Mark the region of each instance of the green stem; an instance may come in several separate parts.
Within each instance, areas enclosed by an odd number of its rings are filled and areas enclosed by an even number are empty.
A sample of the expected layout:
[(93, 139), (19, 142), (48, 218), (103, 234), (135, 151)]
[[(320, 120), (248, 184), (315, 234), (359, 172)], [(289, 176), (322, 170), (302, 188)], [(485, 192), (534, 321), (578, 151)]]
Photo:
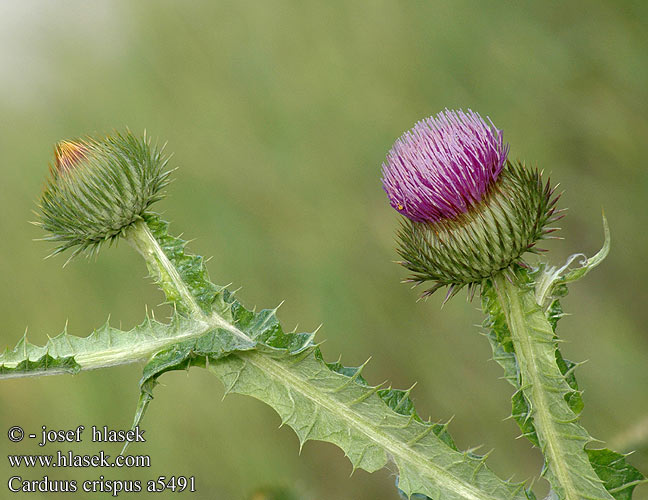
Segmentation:
[(126, 238), (145, 260), (151, 275), (155, 278), (167, 297), (179, 310), (183, 311), (189, 316), (207, 324), (211, 328), (224, 328), (245, 341), (252, 341), (247, 335), (224, 318), (215, 312), (206, 313), (199, 305), (194, 296), (174, 265), (169, 259), (145, 222), (141, 221), (133, 224)]
[(550, 323), (536, 302), (534, 290), (519, 282), (514, 272), (503, 270), (494, 277), (494, 284), (501, 307), (504, 312), (516, 355), (520, 380), (520, 386), (529, 406), (540, 445), (545, 456), (548, 477), (553, 489), (561, 499), (570, 500), (595, 499), (612, 499), (593, 469), (584, 448), (592, 439), (585, 429), (578, 423), (578, 416), (570, 408), (565, 398), (571, 390), (556, 361), (556, 341)]
[[(129, 332), (123, 332), (105, 325), (86, 338), (72, 337), (65, 333), (50, 339), (45, 346), (40, 347), (29, 344), (25, 337), (14, 351), (7, 351), (0, 356), (0, 379), (29, 377), (60, 374), (104, 368), (149, 360), (153, 355), (177, 343), (200, 337), (215, 328), (224, 328), (250, 343), (250, 338), (216, 313), (207, 314), (200, 307), (176, 268), (166, 255), (144, 221), (138, 221), (127, 230), (126, 239), (144, 258), (151, 274), (158, 282), (166, 295), (175, 305), (183, 316), (181, 324), (164, 325), (156, 322), (148, 321)], [(73, 357), (73, 366), (62, 362), (60, 367), (47, 361), (46, 355), (53, 359)], [(28, 362), (35, 363), (42, 359), (38, 365), (15, 369)]]
[(185, 309), (192, 316), (203, 318), (205, 315), (186, 285), (181, 278), (177, 270), (169, 260), (144, 221), (138, 221), (131, 226), (127, 232), (126, 239), (140, 254), (144, 259), (151, 274), (162, 288), (166, 295), (171, 301)]
[[(256, 350), (234, 352), (222, 359), (207, 363), (209, 369), (222, 380), (227, 390), (251, 395), (273, 406), (287, 423), (295, 429), (303, 442), (309, 439), (323, 439), (340, 445), (348, 455), (355, 443), (364, 443), (361, 454), (353, 460), (355, 467), (359, 465), (370, 471), (383, 467), (388, 457), (398, 465), (403, 481), (411, 482), (415, 492), (423, 492), (448, 499), (493, 500), (526, 498), (523, 487), (501, 481), (486, 468), (481, 460), (468, 459), (464, 454), (452, 449), (432, 432), (432, 426), (393, 412), (386, 408), (377, 394), (379, 387), (372, 388), (354, 383), (355, 379), (334, 373), (309, 350), (295, 357), (281, 358)], [(136, 224), (129, 238), (133, 245), (145, 259), (152, 275), (157, 278), (162, 289), (179, 310), (217, 328), (223, 328), (250, 342), (251, 338), (214, 310), (207, 312), (196, 301), (187, 282), (183, 278), (148, 227), (144, 222)], [(313, 406), (312, 414), (300, 415), (297, 407), (304, 404)], [(303, 418), (313, 419), (306, 426)], [(436, 455), (438, 462), (429, 458)]]
[(195, 366), (205, 366), (222, 381), (226, 391), (250, 395), (272, 406), (285, 424), (293, 428), (302, 444), (309, 440), (327, 441), (341, 447), (353, 466), (371, 472), (381, 469), (391, 461), (398, 468), (399, 488), (407, 495), (419, 493), (431, 498), (447, 500), (524, 500), (528, 498), (524, 485), (501, 480), (485, 464), (485, 458), (457, 450), (444, 425), (423, 421), (417, 414), (407, 391), (368, 385), (361, 375), (363, 366), (354, 368), (324, 361), (311, 333), (284, 334), (275, 314), (276, 310), (249, 311), (227, 291), (209, 281), (202, 257), (184, 253), (185, 242), (168, 234), (165, 223), (151, 214), (129, 228), (126, 238), (145, 259), (151, 273), (176, 309), (171, 322), (164, 324), (149, 318), (131, 331), (121, 331), (106, 325), (84, 338), (71, 336), (64, 332), (42, 346), (31, 345), (23, 338), (14, 349), (0, 353), (0, 377), (71, 373), (84, 369), (104, 367), (148, 358), (141, 383), (141, 395), (135, 419), (138, 423), (149, 401), (158, 377), (167, 371)]

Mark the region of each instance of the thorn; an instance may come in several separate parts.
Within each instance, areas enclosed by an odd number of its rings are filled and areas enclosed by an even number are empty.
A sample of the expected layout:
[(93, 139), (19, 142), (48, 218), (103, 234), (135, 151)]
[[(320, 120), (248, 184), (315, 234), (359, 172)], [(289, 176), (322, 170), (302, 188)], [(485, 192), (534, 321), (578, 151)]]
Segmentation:
[(369, 362), (371, 361), (372, 357), (370, 356), (363, 364), (359, 366), (355, 374), (351, 377), (353, 380), (357, 379), (357, 377), (361, 375), (362, 372)]
[[(403, 403), (407, 401), (411, 392), (417, 384), (417, 382), (414, 382), (408, 389), (404, 391), (403, 397), (401, 399), (394, 409), (395, 411), (399, 409)], [(391, 389), (391, 388), (392, 387), (388, 388)]]
[(405, 391), (406, 395), (409, 395), (413, 389), (417, 386), (418, 382), (415, 382)]
[(444, 299), (442, 303), (441, 308), (443, 308), (448, 301), (459, 291), (457, 290), (455, 285), (451, 285), (448, 289)]
[(466, 449), (464, 453), (473, 453), (482, 447), (483, 447), (483, 443), (482, 445), (477, 445), (477, 446)]

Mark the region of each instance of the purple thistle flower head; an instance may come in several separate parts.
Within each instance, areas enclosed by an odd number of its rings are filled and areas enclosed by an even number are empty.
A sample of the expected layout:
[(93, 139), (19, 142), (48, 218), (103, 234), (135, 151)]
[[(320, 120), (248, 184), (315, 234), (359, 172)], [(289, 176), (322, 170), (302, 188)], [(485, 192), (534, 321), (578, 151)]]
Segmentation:
[(502, 131), (473, 111), (446, 110), (436, 116), (422, 120), (397, 140), (387, 156), (382, 169), (382, 183), (393, 207), (405, 216), (398, 232), (400, 263), (413, 273), (407, 280), (415, 283), (432, 282), (433, 286), (424, 293), (428, 295), (447, 285), (449, 298), (465, 286), (474, 288), (493, 275), (517, 263), (521, 263), (524, 252), (539, 252), (533, 245), (556, 229), (546, 226), (560, 217), (554, 208), (557, 200), (549, 183), (543, 183), (539, 170), (527, 168), (524, 163), (507, 161), (509, 146), (504, 143)]
[(503, 141), (503, 133), (494, 126), (490, 119), (488, 125), (479, 115), (470, 109), (466, 112), (446, 109), (435, 117), (430, 117), (420, 121), (412, 129), (401, 136), (389, 152), (382, 169), (382, 182), (391, 204), (396, 210), (415, 222), (435, 222), (460, 215), (479, 202), (498, 177), (506, 161), (509, 148)]

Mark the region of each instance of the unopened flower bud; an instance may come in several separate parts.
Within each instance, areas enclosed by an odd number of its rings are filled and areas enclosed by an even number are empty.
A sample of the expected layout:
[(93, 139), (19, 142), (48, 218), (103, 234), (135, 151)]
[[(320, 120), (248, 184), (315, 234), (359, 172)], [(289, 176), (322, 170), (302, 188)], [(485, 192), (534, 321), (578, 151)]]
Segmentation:
[(421, 121), (396, 141), (383, 165), (383, 186), (393, 208), (406, 217), (398, 233), (400, 245), (398, 252), (403, 259), (401, 263), (413, 273), (408, 281), (419, 283), (430, 281), (434, 284), (424, 294), (430, 294), (444, 286), (449, 286), (448, 298), (466, 285), (472, 286), (480, 283), (486, 278), (520, 260), (525, 251), (537, 251), (533, 244), (553, 230), (545, 226), (558, 218), (554, 208), (557, 200), (549, 183), (543, 183), (539, 171), (507, 160), (508, 146), (504, 143), (502, 131), (487, 123), (476, 112), (446, 111)]
[(58, 173), (71, 171), (76, 164), (85, 159), (88, 152), (88, 147), (82, 142), (63, 141), (55, 146), (55, 166)]
[(163, 197), (161, 191), (169, 182), (169, 171), (165, 169), (168, 161), (161, 149), (151, 145), (147, 137), (137, 138), (129, 131), (123, 134), (97, 139), (90, 138), (76, 141), (62, 141), (55, 148), (55, 162), (39, 204), (39, 225), (49, 233), (45, 239), (59, 242), (55, 254), (75, 246), (73, 256), (84, 250), (96, 251), (102, 243), (113, 240), (121, 235), (135, 222), (140, 220), (151, 204)]

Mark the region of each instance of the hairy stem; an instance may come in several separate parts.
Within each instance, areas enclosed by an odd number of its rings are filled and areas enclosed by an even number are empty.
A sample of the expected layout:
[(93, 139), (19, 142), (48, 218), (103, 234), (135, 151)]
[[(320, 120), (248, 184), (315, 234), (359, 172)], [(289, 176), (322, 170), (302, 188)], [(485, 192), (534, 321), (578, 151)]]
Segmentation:
[(150, 273), (164, 289), (165, 294), (175, 303), (186, 309), (190, 315), (204, 319), (205, 315), (186, 285), (181, 278), (177, 270), (169, 260), (144, 221), (138, 221), (132, 225), (127, 234), (127, 240), (140, 254), (145, 260)]
[(198, 303), (176, 268), (166, 255), (158, 242), (145, 222), (141, 221), (134, 224), (127, 238), (134, 248), (143, 256), (152, 275), (158, 282), (168, 298), (173, 302), (178, 309), (186, 311), (187, 315), (207, 324), (212, 328), (222, 328), (229, 331), (244, 341), (252, 341), (247, 335), (214, 311), (205, 312)]
[(494, 277), (494, 284), (512, 339), (518, 366), (519, 385), (528, 404), (541, 448), (545, 456), (548, 479), (559, 498), (567, 500), (596, 499), (612, 499), (593, 469), (584, 448), (592, 439), (587, 432), (578, 422), (578, 417), (569, 406), (565, 398), (572, 392), (556, 361), (556, 341), (549, 321), (536, 302), (534, 290), (519, 282), (513, 272), (503, 271)]

